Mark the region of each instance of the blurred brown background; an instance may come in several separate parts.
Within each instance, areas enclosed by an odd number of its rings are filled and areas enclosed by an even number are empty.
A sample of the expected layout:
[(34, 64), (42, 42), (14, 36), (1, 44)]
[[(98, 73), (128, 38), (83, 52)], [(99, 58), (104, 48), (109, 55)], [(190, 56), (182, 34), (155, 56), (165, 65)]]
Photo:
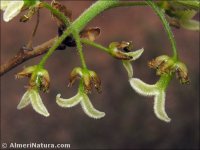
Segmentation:
[[(72, 88), (67, 88), (68, 79), (68, 75), (74, 67), (80, 66), (79, 58), (74, 48), (69, 48), (64, 51), (56, 51), (48, 61), (46, 67), (49, 71), (51, 78), (51, 88), (49, 94), (42, 94), (43, 101), (50, 113), (50, 117), (46, 118), (36, 113), (30, 106), (18, 112), (16, 107), (25, 91), (24, 86), (28, 84), (27, 79), (15, 80), (14, 75), (18, 72), (22, 70), (23, 66), (36, 65), (42, 56), (29, 60), (1, 77), (1, 143), (5, 142), (28, 143), (32, 142), (43, 143), (70, 143), (72, 148), (120, 148), (141, 149), (145, 148), (170, 149), (193, 149), (199, 147), (199, 33), (180, 29), (181, 30), (174, 29), (174, 32), (180, 57), (188, 66), (191, 82), (189, 85), (181, 85), (174, 79), (168, 88), (166, 102), (166, 110), (168, 114), (172, 119), (171, 123), (165, 123), (156, 118), (153, 112), (153, 99), (140, 96), (132, 90), (128, 82), (127, 74), (123, 67), (121, 62), (111, 57), (105, 53), (97, 49), (90, 47), (85, 47), (84, 52), (88, 67), (92, 70), (96, 71), (101, 78), (103, 93), (99, 95), (94, 91), (90, 96), (91, 100), (94, 106), (99, 110), (103, 111), (107, 114), (103, 119), (97, 120), (92, 119), (85, 115), (79, 104), (71, 109), (65, 109), (58, 106), (55, 102), (55, 96), (60, 92), (64, 98), (71, 97), (77, 92), (77, 84)], [(171, 49), (169, 41), (159, 19), (150, 8), (134, 7), (116, 8), (105, 12), (94, 19), (88, 26), (97, 26), (101, 28), (101, 35), (96, 42), (106, 45), (113, 41), (133, 41), (135, 49), (144, 48), (145, 50), (141, 58), (133, 63), (134, 71), (135, 76), (149, 83), (153, 83), (159, 78), (155, 76), (155, 71), (147, 67), (147, 61), (159, 55), (166, 54), (171, 54)], [(8, 23), (3, 22), (1, 12), (1, 64), (16, 54), (19, 48), (27, 42), (35, 22), (35, 16), (29, 23), (19, 23), (19, 16)], [(40, 25), (33, 45), (37, 45), (55, 36), (57, 31), (56, 26), (47, 10), (42, 10)], [(72, 10), (74, 19), (89, 6), (92, 4), (92, 1), (63, 1), (68, 8)]]

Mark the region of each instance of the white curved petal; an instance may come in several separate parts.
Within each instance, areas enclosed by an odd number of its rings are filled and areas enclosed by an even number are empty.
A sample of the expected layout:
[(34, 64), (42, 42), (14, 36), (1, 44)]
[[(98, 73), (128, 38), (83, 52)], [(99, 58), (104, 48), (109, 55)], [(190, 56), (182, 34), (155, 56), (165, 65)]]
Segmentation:
[(158, 93), (157, 86), (155, 85), (150, 85), (145, 83), (141, 80), (137, 78), (131, 78), (129, 81), (132, 88), (138, 93), (145, 96), (153, 96)]
[(3, 17), (4, 21), (8, 22), (9, 21), (20, 13), (22, 6), (23, 8), (24, 2), (25, 1), (11, 1), (5, 11), (3, 15)]
[(69, 107), (67, 108), (72, 107), (76, 105), (80, 102), (82, 98), (79, 93), (74, 96), (68, 99), (64, 99), (60, 97), (61, 95), (62, 94), (58, 94), (56, 97), (56, 102), (59, 106), (64, 107)]
[(40, 114), (46, 117), (50, 116), (49, 115), (49, 114), (46, 108), (43, 103), (41, 98), (38, 92), (34, 90), (31, 90), (29, 95), (30, 99), (32, 105), (34, 110)]
[(165, 93), (164, 91), (160, 91), (159, 94), (157, 94), (154, 98), (154, 112), (158, 118), (166, 122), (170, 122), (171, 120), (168, 116), (165, 110)]
[(8, 5), (11, 1), (7, 0), (1, 0), (0, 3), (0, 9), (4, 11), (6, 10), (4, 9), (6, 9)]
[(22, 109), (31, 103), (30, 101), (29, 94), (29, 90), (25, 92), (21, 99), (19, 105), (18, 103), (17, 109), (20, 109), (18, 110)]
[(186, 29), (192, 30), (195, 31), (199, 31), (200, 29), (200, 22), (196, 20), (190, 19), (192, 20), (181, 20), (181, 22), (180, 22), (182, 27)]
[(132, 52), (130, 52), (127, 54), (133, 58), (129, 61), (133, 61), (139, 58), (143, 52), (145, 50), (143, 48)]
[(125, 60), (121, 61), (123, 62), (123, 65), (128, 73), (128, 77), (131, 78), (133, 77), (133, 69), (130, 61)]
[(101, 112), (95, 109), (89, 99), (88, 96), (84, 94), (83, 97), (83, 98), (80, 103), (81, 103), (81, 105), (85, 113), (90, 117), (95, 119), (99, 119), (105, 116), (105, 113), (103, 112)]

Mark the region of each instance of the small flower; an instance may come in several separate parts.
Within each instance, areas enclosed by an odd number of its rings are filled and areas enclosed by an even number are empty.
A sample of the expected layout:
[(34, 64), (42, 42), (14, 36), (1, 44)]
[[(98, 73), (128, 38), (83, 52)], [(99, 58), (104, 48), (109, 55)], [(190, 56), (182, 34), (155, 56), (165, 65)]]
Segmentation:
[(4, 11), (5, 11), (3, 15), (3, 18), (5, 22), (8, 22), (15, 17), (22, 11), (28, 9), (26, 8), (31, 8), (32, 11), (33, 9), (33, 7), (38, 7), (41, 2), (38, 0), (1, 0), (1, 2), (0, 9)]
[(83, 80), (84, 88), (86, 93), (91, 92), (93, 85), (100, 94), (101, 90), (101, 81), (97, 74), (93, 71), (88, 70), (80, 68), (81, 67), (78, 67), (73, 69), (70, 75), (70, 80), (69, 85), (70, 87), (74, 84), (75, 80), (79, 78)]
[(135, 78), (133, 78), (129, 79), (130, 84), (133, 89), (138, 93), (144, 96), (154, 96), (154, 112), (157, 117), (161, 120), (165, 121), (166, 122), (170, 122), (171, 120), (168, 116), (165, 110), (165, 90), (167, 85), (169, 81), (169, 80), (168, 76), (161, 77), (159, 81), (154, 84), (149, 84), (145, 83), (139, 79)]
[(39, 94), (38, 90), (40, 90), (44, 92), (47, 92), (49, 88), (50, 80), (48, 72), (44, 69), (37, 66), (32, 66), (24, 68), (24, 70), (20, 72), (16, 75), (16, 78), (21, 78), (26, 77), (30, 78), (28, 89), (23, 96), (20, 102), (17, 107), (17, 109), (21, 109), (25, 107), (29, 104), (31, 103), (34, 110), (38, 113), (44, 116), (49, 116), (49, 114), (46, 108), (43, 103)]
[(124, 48), (130, 45), (130, 43), (128, 42), (123, 41), (121, 42), (113, 42), (109, 44), (110, 54), (114, 57), (121, 60), (128, 60), (132, 59), (132, 56), (131, 56), (126, 53), (119, 50), (121, 49), (125, 49)]
[(69, 108), (74, 106), (80, 103), (81, 106), (85, 113), (90, 117), (95, 119), (99, 119), (105, 116), (105, 113), (103, 112), (101, 112), (94, 108), (94, 107), (90, 101), (89, 97), (83, 92), (79, 91), (76, 95), (68, 99), (65, 99), (61, 98), (61, 94), (58, 94), (56, 97), (56, 101), (59, 106)]
[(175, 73), (181, 84), (189, 83), (188, 71), (186, 65), (183, 63), (179, 61), (178, 62), (173, 60), (173, 58), (170, 58), (170, 57), (166, 55), (161, 55), (163, 56), (158, 56), (158, 57), (152, 60), (148, 63), (148, 66), (151, 68), (156, 69), (156, 74), (158, 75), (162, 75), (167, 74), (171, 75)]
[(186, 29), (190, 30), (199, 31), (200, 29), (199, 27), (200, 25), (199, 21), (192, 19), (197, 13), (197, 11), (191, 10), (186, 10), (188, 11), (179, 12), (179, 17), (180, 15), (179, 20), (180, 26)]
[(15, 1), (2, 0), (1, 3), (1, 10), (5, 11), (3, 15), (3, 18), (5, 22), (7, 22), (14, 18), (16, 16), (20, 13), (22, 8), (24, 5), (24, 1), (22, 0), (13, 0)]
[(22, 109), (30, 104), (31, 104), (34, 110), (38, 113), (46, 117), (50, 116), (49, 115), (49, 113), (44, 105), (38, 92), (38, 91), (32, 88), (31, 88), (27, 90), (23, 96), (20, 102), (17, 107), (17, 109), (21, 110)]
[(173, 1), (173, 2), (168, 1), (164, 1), (162, 5), (160, 5), (165, 11), (168, 20), (170, 25), (174, 27), (178, 28), (182, 27), (186, 29), (195, 31), (199, 31), (199, 25), (200, 27), (199, 21), (192, 19), (198, 12), (199, 11), (200, 3), (198, 0), (197, 1), (193, 0), (194, 1)]
[[(133, 61), (139, 58), (140, 57), (144, 50), (143, 48), (135, 51), (129, 51), (133, 49), (133, 47), (132, 42), (128, 42), (122, 41), (121, 43), (117, 42), (113, 42), (109, 45), (110, 53), (113, 56), (118, 59), (121, 59), (123, 64), (123, 65), (128, 73), (128, 76), (130, 79), (133, 75), (133, 67), (132, 69), (131, 61)], [(125, 52), (120, 51), (120, 49), (124, 50)]]

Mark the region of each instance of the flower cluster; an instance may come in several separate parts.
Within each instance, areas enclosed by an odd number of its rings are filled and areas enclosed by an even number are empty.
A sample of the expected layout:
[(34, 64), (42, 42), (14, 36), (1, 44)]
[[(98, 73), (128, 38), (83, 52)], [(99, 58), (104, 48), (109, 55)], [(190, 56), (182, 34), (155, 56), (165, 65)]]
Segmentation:
[[(132, 88), (140, 95), (154, 97), (154, 113), (159, 119), (166, 122), (170, 122), (171, 120), (168, 116), (165, 109), (166, 90), (175, 73), (181, 84), (189, 83), (188, 71), (186, 66), (183, 62), (179, 61), (176, 53), (176, 48), (172, 33), (171, 33), (170, 28), (164, 16), (163, 11), (167, 15), (170, 25), (174, 26), (178, 28), (183, 27), (192, 30), (199, 30), (199, 21), (194, 20), (192, 19), (198, 11), (200, 2), (196, 0), (190, 2), (182, 1), (164, 1), (159, 2), (159, 7), (149, 0), (145, 2), (152, 7), (161, 19), (171, 41), (174, 52), (174, 57), (171, 57), (164, 55), (157, 57), (148, 63), (149, 68), (156, 69), (156, 74), (160, 76), (160, 79), (154, 84), (148, 84), (139, 79), (134, 76), (132, 65), (131, 63), (140, 57), (144, 50), (143, 48), (138, 50), (133, 51), (134, 48), (132, 42), (128, 42), (124, 41), (120, 42), (113, 42), (109, 44), (108, 48), (106, 48), (93, 42), (100, 34), (100, 28), (97, 27), (80, 30), (80, 31), (75, 28), (77, 26), (76, 21), (71, 24), (72, 16), (71, 12), (63, 5), (58, 2), (54, 1), (49, 5), (41, 2), (38, 0), (33, 0), (1, 1), (0, 9), (4, 11), (3, 17), (4, 21), (8, 22), (23, 11), (29, 9), (28, 15), (32, 16), (36, 10), (42, 7), (47, 7), (53, 9), (52, 14), (53, 18), (56, 20), (58, 27), (58, 36), (60, 37), (55, 45), (51, 47), (47, 54), (38, 65), (27, 67), (17, 74), (15, 78), (20, 78), (29, 77), (29, 85), (27, 86), (27, 90), (22, 97), (20, 102), (17, 107), (17, 109), (22, 109), (31, 104), (34, 110), (38, 113), (48, 118), (49, 114), (39, 94), (40, 91), (44, 92), (48, 92), (50, 85), (50, 79), (48, 71), (43, 68), (45, 62), (50, 55), (57, 49), (63, 50), (67, 47), (77, 47), (81, 60), (83, 68), (79, 67), (74, 68), (70, 74), (68, 87), (72, 87), (76, 80), (79, 79), (79, 86), (77, 94), (70, 98), (62, 98), (60, 93), (56, 95), (56, 103), (61, 107), (68, 108), (80, 104), (85, 114), (94, 119), (99, 119), (105, 116), (105, 113), (95, 109), (88, 96), (92, 92), (93, 86), (97, 91), (99, 93), (101, 93), (101, 81), (97, 73), (91, 70), (87, 69), (82, 51), (82, 44), (85, 39), (89, 44), (102, 49), (115, 58), (121, 60), (124, 67), (128, 74), (128, 80)], [(26, 16), (21, 17), (20, 21), (25, 22), (30, 18)], [(90, 20), (84, 20), (84, 21), (88, 22)]]

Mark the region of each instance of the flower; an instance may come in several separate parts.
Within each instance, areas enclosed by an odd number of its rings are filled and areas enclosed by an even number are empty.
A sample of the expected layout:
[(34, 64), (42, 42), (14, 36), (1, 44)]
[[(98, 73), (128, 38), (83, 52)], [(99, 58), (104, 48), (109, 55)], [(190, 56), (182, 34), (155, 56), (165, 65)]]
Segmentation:
[(26, 8), (31, 8), (31, 10), (35, 7), (39, 6), (40, 3), (42, 3), (38, 0), (1, 0), (0, 7), (1, 10), (5, 11), (3, 15), (3, 18), (5, 22), (8, 22), (15, 17), (23, 10), (28, 9)]
[[(133, 47), (132, 42), (127, 42), (123, 41), (121, 42), (114, 42), (110, 43), (109, 48), (110, 50), (110, 54), (116, 58), (119, 59), (123, 60), (122, 61), (123, 65), (128, 73), (128, 77), (130, 78), (133, 77), (133, 69), (131, 63), (133, 61), (139, 58), (143, 52), (144, 50), (143, 48), (135, 51), (129, 51), (133, 49)], [(124, 52), (120, 51), (121, 48)]]
[(186, 29), (191, 30), (198, 31), (200, 30), (199, 28), (200, 24), (199, 21), (192, 19), (197, 13), (197, 11), (192, 10), (189, 10), (185, 11), (179, 12), (179, 17), (180, 15), (179, 20), (180, 26)]
[(27, 105), (31, 103), (34, 110), (38, 113), (46, 117), (50, 116), (46, 108), (43, 103), (38, 91), (40, 90), (44, 92), (47, 92), (49, 88), (50, 80), (48, 72), (44, 69), (40, 67), (36, 66), (31, 66), (23, 69), (23, 71), (19, 72), (16, 76), (16, 78), (22, 78), (26, 77), (30, 78), (29, 85), (27, 91), (26, 91), (17, 107), (17, 109), (21, 109), (27, 106)]
[(186, 65), (183, 63), (179, 61), (174, 61), (173, 58), (168, 57), (170, 56), (164, 55), (160, 55), (162, 56), (159, 56), (149, 62), (148, 61), (148, 66), (151, 68), (156, 69), (156, 74), (159, 75), (168, 74), (172, 75), (172, 74), (176, 73), (177, 80), (178, 78), (181, 84), (185, 84), (189, 83), (188, 71)]
[(157, 117), (161, 120), (165, 121), (166, 122), (170, 122), (171, 120), (168, 116), (165, 110), (165, 91), (166, 87), (168, 84), (171, 78), (168, 76), (162, 76), (159, 81), (154, 84), (151, 85), (151, 84), (144, 83), (143, 81), (137, 78), (133, 78), (129, 79), (130, 84), (133, 89), (138, 93), (144, 96), (154, 96), (154, 112)]
[(21, 110), (22, 109), (28, 105), (31, 104), (34, 110), (38, 113), (46, 117), (50, 116), (49, 115), (49, 113), (44, 105), (38, 92), (38, 91), (32, 88), (28, 89), (22, 97), (20, 102), (17, 107), (17, 109)]
[(8, 22), (20, 13), (22, 8), (24, 5), (24, 1), (22, 0), (16, 0), (12, 1), (5, 0), (1, 1), (0, 9), (4, 11), (5, 11), (3, 15), (3, 18), (5, 22)]
[(94, 107), (90, 101), (89, 97), (83, 92), (79, 91), (78, 92), (75, 96), (74, 96), (68, 99), (65, 99), (61, 98), (61, 94), (58, 94), (56, 97), (56, 101), (58, 105), (62, 107), (69, 108), (74, 106), (80, 103), (81, 106), (84, 112), (90, 117), (95, 119), (99, 119), (105, 116), (105, 113), (103, 112), (101, 112), (94, 108)]
[(200, 27), (199, 21), (192, 19), (197, 13), (198, 13), (200, 4), (199, 0), (187, 1), (182, 1), (178, 0), (180, 1), (165, 1), (161, 3), (160, 7), (164, 9), (168, 20), (170, 25), (176, 27), (176, 28), (180, 28), (181, 27), (186, 29), (195, 31), (199, 31), (199, 25)]

